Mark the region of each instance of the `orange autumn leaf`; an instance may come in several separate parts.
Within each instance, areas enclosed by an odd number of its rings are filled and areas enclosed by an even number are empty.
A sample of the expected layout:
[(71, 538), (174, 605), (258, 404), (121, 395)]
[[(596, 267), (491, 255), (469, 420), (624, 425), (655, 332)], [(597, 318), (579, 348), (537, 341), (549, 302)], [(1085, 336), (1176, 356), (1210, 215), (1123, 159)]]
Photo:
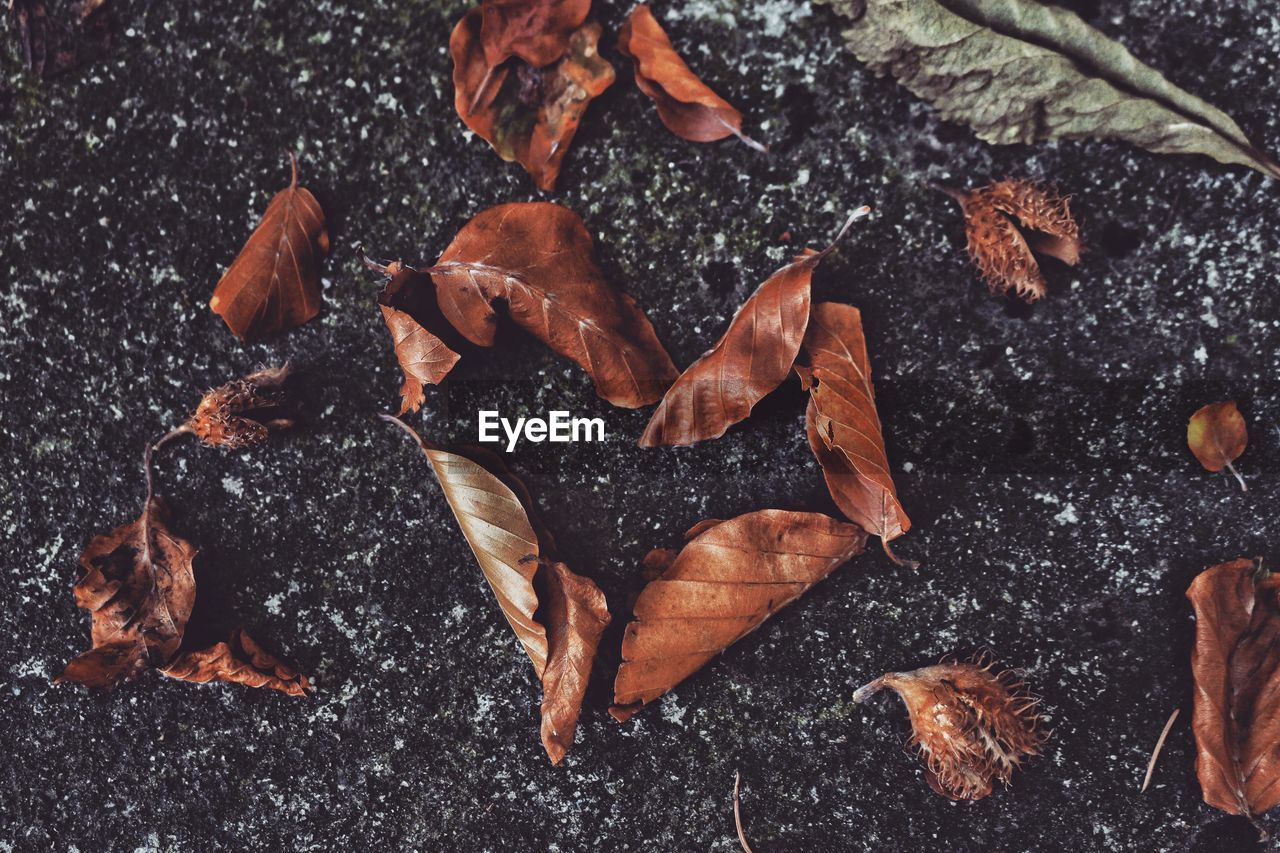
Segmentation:
[(1012, 290), (1027, 302), (1034, 302), (1046, 294), (1047, 286), (1034, 252), (1045, 254), (1074, 267), (1083, 249), (1079, 229), (1070, 211), (1069, 200), (1048, 187), (1027, 180), (1005, 180), (968, 192), (942, 187), (937, 188), (960, 204), (965, 220), (968, 253), (993, 292)]
[(1239, 559), (1206, 569), (1193, 580), (1186, 593), (1196, 616), (1195, 640), (1191, 658), (1193, 681), (1193, 727), (1197, 752), (1196, 770), (1205, 802), (1228, 813), (1245, 816), (1256, 823), (1258, 816), (1280, 804), (1280, 660), (1275, 651), (1280, 642), (1280, 575), (1262, 571), (1255, 560)]
[(1234, 401), (1225, 401), (1204, 406), (1196, 411), (1189, 420), (1187, 430), (1187, 439), (1189, 447), (1197, 459), (1206, 470), (1217, 473), (1226, 468), (1236, 478), (1243, 490), (1247, 492), (1247, 487), (1241, 475), (1235, 469), (1233, 463), (1245, 451), (1248, 441), (1246, 424)]
[(947, 657), (939, 664), (904, 673), (890, 672), (856, 690), (853, 702), (865, 702), (870, 695), (886, 687), (893, 689), (907, 707), (913, 732), (910, 743), (918, 748), (926, 766), (926, 781), (934, 792), (953, 800), (979, 800), (991, 794), (995, 780), (1008, 785), (1014, 770), (1027, 758), (1037, 754), (1047, 735), (1042, 729), (1035, 709), (1039, 701), (1028, 694), (1020, 681), (1009, 672), (993, 672), (992, 662), (958, 662)]
[(619, 407), (636, 408), (658, 400), (678, 373), (644, 313), (630, 296), (608, 285), (595, 261), (592, 240), (580, 218), (566, 207), (549, 203), (512, 203), (489, 208), (469, 221), (428, 271), (435, 282), (440, 309), (455, 330), (477, 346), (491, 346), (495, 343), (498, 317), (494, 305), (502, 305), (511, 321), (585, 369), (594, 381), (598, 395)]
[(482, 9), (473, 9), (457, 24), (450, 39), (450, 52), (454, 64), (455, 108), (467, 127), (489, 143), (504, 160), (518, 162), (529, 172), (541, 190), (553, 190), (565, 156), (588, 105), (614, 82), (614, 68), (597, 52), (601, 29), (598, 23), (587, 23), (569, 35), (567, 52), (553, 64), (538, 68), (517, 60), (495, 67), (488, 63), (481, 35)]
[(821, 261), (834, 250), (855, 220), (871, 212), (869, 207), (861, 207), (851, 215), (832, 244), (818, 253), (809, 249), (769, 277), (738, 310), (719, 340), (675, 380), (654, 412), (638, 444), (643, 447), (692, 444), (722, 436), (729, 427), (747, 418), (754, 406), (786, 378), (793, 366), (809, 321), (812, 273)]
[(646, 563), (665, 567), (660, 576), (646, 585), (634, 603), (633, 619), (626, 627), (610, 713), (622, 722), (674, 687), (865, 548), (866, 534), (859, 528), (818, 513), (761, 510), (722, 522), (704, 521), (688, 533), (689, 540), (675, 558), (663, 550)]
[(881, 537), (884, 549), (895, 562), (903, 563), (890, 550), (888, 543), (910, 529), (911, 523), (899, 501), (888, 463), (872, 385), (870, 364), (859, 310), (851, 306), (833, 303), (814, 305), (803, 345), (810, 365), (796, 368), (811, 396), (806, 415), (806, 430), (810, 445), (818, 460), (830, 492), (840, 510), (869, 533)]
[(524, 648), (543, 687), (541, 741), (553, 764), (559, 764), (571, 744), (600, 638), (610, 619), (603, 594), (591, 580), (574, 574), (563, 563), (545, 558), (545, 552), (553, 548), (549, 535), (537, 529), (523, 484), (504, 470), (496, 457), (478, 451), (470, 454), (447, 451), (426, 442), (402, 421), (382, 416), (407, 432), (427, 456), (451, 510), (510, 626)]
[(430, 277), (398, 261), (385, 265), (378, 264), (365, 258), (364, 262), (367, 267), (383, 274), (387, 279), (377, 299), (387, 327), (391, 335), (394, 352), (404, 376), (404, 381), (399, 391), (402, 401), (398, 416), (418, 410), (425, 400), (424, 384), (440, 384), (460, 359), (459, 354), (449, 347), (440, 336), (447, 333), (448, 324), (441, 313), (436, 299), (435, 286)]
[(682, 138), (697, 142), (719, 141), (733, 134), (755, 150), (766, 151), (766, 147), (743, 134), (741, 113), (713, 91), (695, 75), (675, 50), (670, 40), (646, 4), (640, 4), (632, 12), (618, 35), (618, 50), (635, 61), (635, 79), (638, 87), (655, 102), (661, 121), (674, 133)]
[(242, 629), (235, 630), (228, 640), (203, 649), (183, 653), (159, 670), (166, 676), (197, 683), (216, 681), (242, 684), (252, 687), (273, 689), (294, 696), (305, 696), (311, 686), (307, 677), (284, 664), (264, 649)]
[(211, 309), (220, 315), (234, 334), (246, 341), (268, 337), (306, 323), (318, 313), (320, 305), (319, 265), (330, 249), (324, 214), (314, 195), (308, 189), (298, 186), (297, 162), (291, 152), (292, 183), (272, 198), (263, 217), (236, 258), (217, 284), (209, 304)]

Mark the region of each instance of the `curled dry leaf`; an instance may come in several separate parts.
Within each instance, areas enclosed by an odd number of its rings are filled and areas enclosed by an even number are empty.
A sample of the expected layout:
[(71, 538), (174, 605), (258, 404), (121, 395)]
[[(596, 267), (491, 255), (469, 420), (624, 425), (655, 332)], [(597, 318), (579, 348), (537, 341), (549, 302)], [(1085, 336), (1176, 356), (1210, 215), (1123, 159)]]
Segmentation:
[(939, 188), (960, 204), (965, 220), (968, 253), (993, 292), (1012, 290), (1027, 302), (1033, 302), (1046, 295), (1046, 283), (1032, 250), (1053, 257), (1073, 267), (1078, 262), (1082, 249), (1078, 227), (1071, 214), (1068, 200), (1046, 186), (1023, 180), (1004, 180), (966, 193), (945, 187)]
[(1254, 819), (1280, 803), (1280, 658), (1275, 651), (1280, 642), (1280, 576), (1261, 571), (1257, 561), (1239, 559), (1212, 567), (1196, 577), (1186, 592), (1196, 615), (1196, 635), (1190, 663), (1194, 680), (1193, 727), (1197, 749), (1197, 772), (1205, 802), (1224, 811)]
[(221, 316), (233, 333), (243, 340), (255, 340), (274, 335), (307, 322), (320, 311), (319, 266), (330, 249), (324, 214), (313, 193), (298, 185), (296, 157), (291, 153), (291, 184), (272, 198), (263, 217), (236, 258), (217, 284), (209, 307)]
[(1189, 447), (1197, 459), (1206, 470), (1217, 473), (1226, 468), (1234, 475), (1243, 490), (1248, 491), (1244, 480), (1234, 467), (1233, 463), (1246, 449), (1248, 440), (1246, 424), (1234, 401), (1225, 401), (1204, 406), (1196, 411), (1189, 420), (1187, 431), (1187, 439)]
[(670, 40), (646, 4), (640, 4), (633, 10), (618, 35), (618, 51), (635, 60), (635, 79), (638, 87), (655, 102), (661, 121), (677, 136), (694, 142), (713, 142), (734, 135), (756, 150), (767, 151), (766, 147), (742, 133), (742, 114), (702, 82), (675, 51)]
[(895, 690), (907, 708), (913, 730), (911, 744), (918, 746), (926, 765), (926, 781), (935, 792), (954, 800), (979, 800), (991, 794), (995, 779), (1008, 785), (1014, 769), (1027, 758), (1036, 754), (1047, 735), (1041, 730), (1035, 708), (1039, 701), (1025, 693), (1024, 685), (1008, 672), (992, 673), (992, 664), (970, 663), (944, 659), (940, 664), (905, 673), (888, 673), (855, 691), (854, 702), (863, 702), (872, 694), (888, 686)]
[(755, 404), (777, 387), (790, 373), (809, 323), (812, 271), (839, 243), (854, 220), (871, 212), (868, 206), (855, 211), (833, 243), (821, 252), (807, 251), (768, 278), (739, 309), (722, 336), (709, 351), (688, 367), (668, 390), (652, 416), (639, 442), (640, 446), (687, 445), (722, 436), (730, 426), (747, 418)]
[(635, 602), (633, 619), (624, 630), (621, 665), (616, 676), (612, 714), (622, 722), (702, 667), (723, 650), (760, 626), (763, 622), (865, 548), (866, 534), (859, 528), (816, 513), (762, 510), (690, 530), (690, 540), (658, 578), (646, 585)]
[(496, 338), (497, 318), (493, 303), (502, 302), (514, 323), (540, 339), (553, 350), (577, 363), (591, 375), (599, 395), (615, 405), (635, 408), (657, 401), (676, 376), (676, 370), (647, 318), (631, 297), (608, 286), (594, 260), (592, 241), (580, 218), (567, 208), (552, 203), (516, 203), (497, 206), (478, 214), (462, 229), (429, 272), (437, 286), (440, 307), (449, 323), (473, 344), (490, 347)]
[(1204, 154), (1224, 163), (1243, 164), (1274, 178), (1280, 176), (1280, 165), (1251, 144), (1236, 123), (1215, 107), (1173, 85), (1155, 70), (1068, 10), (1039, 0), (828, 0), (836, 11), (852, 20), (844, 35), (856, 56), (878, 74), (889, 73), (914, 94), (937, 106), (943, 119), (967, 123), (984, 142), (1003, 144), (1082, 138), (1123, 140), (1158, 153)]
[(560, 762), (571, 745), (598, 642), (610, 619), (603, 594), (590, 580), (574, 574), (562, 563), (544, 559), (541, 540), (522, 497), (528, 496), (522, 484), (500, 468), (500, 461), (488, 454), (465, 455), (440, 449), (422, 440), (411, 428), (396, 419), (383, 416), (409, 433), (427, 456), (463, 534), (512, 629), (526, 651), (543, 686), (542, 717), (542, 742), (553, 764)]
[(430, 277), (398, 261), (384, 266), (365, 260), (367, 266), (384, 274), (387, 279), (378, 299), (404, 378), (400, 391), (402, 402), (398, 415), (418, 410), (425, 400), (424, 384), (439, 385), (461, 357), (442, 340), (447, 324), (437, 304), (434, 284)]
[(818, 460), (830, 492), (840, 510), (869, 533), (881, 537), (884, 550), (899, 563), (887, 544), (910, 529), (911, 523), (900, 504), (889, 468), (871, 380), (871, 371), (859, 310), (851, 306), (832, 303), (821, 303), (814, 306), (803, 344), (810, 366), (796, 368), (811, 396), (805, 417), (809, 443)]
[(295, 423), (287, 414), (283, 387), (290, 374), (289, 365), (274, 368), (265, 368), (242, 378), (231, 381), (205, 395), (188, 421), (170, 436), (182, 432), (190, 432), (210, 446), (238, 449), (258, 444), (266, 440), (271, 431), (290, 428)]
[(149, 494), (140, 518), (90, 540), (79, 560), (84, 572), (74, 589), (77, 605), (92, 615), (92, 648), (70, 661), (54, 682), (69, 681), (100, 689), (111, 688), (140, 674), (145, 669), (165, 666), (177, 653), (195, 601), (196, 588), (192, 564), (197, 549), (169, 529), (162, 499)]
[(296, 696), (304, 696), (311, 687), (306, 676), (287, 666), (265, 650), (242, 629), (237, 629), (226, 642), (219, 642), (205, 649), (181, 653), (170, 663), (159, 670), (165, 675), (179, 679), (199, 683), (218, 681), (242, 684), (252, 687), (265, 687)]
[(169, 676), (201, 683), (218, 680), (270, 688), (293, 695), (303, 695), (309, 687), (309, 680), (264, 651), (241, 630), (228, 641), (203, 650), (183, 650), (184, 635), (195, 603), (196, 587), (192, 565), (197, 549), (169, 529), (163, 502), (149, 491), (143, 512), (137, 520), (91, 540), (79, 560), (85, 572), (74, 588), (77, 605), (92, 614), (92, 648), (70, 661), (54, 683), (73, 682), (97, 689), (110, 689), (152, 667)]
[(489, 143), (505, 161), (518, 161), (531, 175), (541, 190), (553, 191), (564, 158), (588, 105), (614, 82), (616, 72), (598, 53), (600, 25), (588, 22), (569, 36), (567, 53), (553, 64), (539, 68), (517, 61), (500, 67), (489, 66), (481, 37), (482, 9), (473, 9), (457, 24), (450, 39), (450, 52), (454, 64), (455, 108), (467, 127)]

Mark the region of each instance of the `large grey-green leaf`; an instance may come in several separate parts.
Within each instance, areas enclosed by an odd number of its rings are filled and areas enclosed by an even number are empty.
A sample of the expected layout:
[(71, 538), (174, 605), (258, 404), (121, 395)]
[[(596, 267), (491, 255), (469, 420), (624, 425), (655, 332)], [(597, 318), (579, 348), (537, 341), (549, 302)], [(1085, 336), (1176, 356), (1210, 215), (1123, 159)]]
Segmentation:
[(1280, 166), (1253, 145), (1232, 119), (1208, 103), (1175, 86), (1117, 42), (1095, 30), (1070, 11), (1032, 0), (822, 0), (854, 22), (844, 35), (857, 57), (878, 74), (889, 73), (912, 92), (938, 107), (944, 119), (967, 123), (983, 141), (1006, 144), (1077, 138), (1121, 139), (1158, 153), (1204, 154), (1224, 163), (1246, 165), (1274, 178), (1280, 178)]

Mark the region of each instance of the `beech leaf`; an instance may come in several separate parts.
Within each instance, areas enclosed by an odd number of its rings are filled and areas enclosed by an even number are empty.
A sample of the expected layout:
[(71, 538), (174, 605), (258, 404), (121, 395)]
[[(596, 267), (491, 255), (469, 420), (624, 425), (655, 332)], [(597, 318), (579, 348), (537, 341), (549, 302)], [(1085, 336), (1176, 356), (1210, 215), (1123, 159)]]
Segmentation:
[(404, 375), (404, 381), (400, 389), (402, 402), (398, 415), (418, 410), (425, 400), (424, 383), (434, 385), (441, 383), (461, 357), (440, 338), (448, 326), (437, 304), (434, 284), (430, 277), (398, 261), (384, 266), (365, 260), (366, 266), (384, 274), (388, 278), (377, 300), (391, 336), (395, 354)]
[[(621, 663), (615, 681), (612, 715), (624, 722), (645, 705), (660, 697), (854, 556), (862, 552), (867, 536), (860, 528), (817, 513), (761, 510), (707, 526), (706, 522), (690, 531), (691, 538), (658, 578), (647, 584), (636, 599), (633, 618), (624, 631)], [(669, 556), (660, 554), (655, 561), (663, 562)]]
[(168, 529), (165, 506), (160, 498), (149, 495), (139, 518), (91, 540), (79, 559), (84, 573), (74, 588), (77, 606), (92, 614), (92, 648), (70, 661), (54, 682), (76, 682), (92, 688), (107, 689), (134, 678), (146, 669), (164, 666), (177, 654), (195, 599), (196, 590), (192, 563), (197, 549)]
[(598, 395), (617, 406), (634, 408), (657, 401), (678, 373), (648, 320), (631, 297), (608, 286), (594, 260), (592, 240), (580, 218), (567, 208), (552, 203), (512, 203), (489, 208), (470, 220), (429, 271), (436, 284), (440, 308), (453, 327), (474, 344), (487, 347), (495, 343), (497, 315), (492, 303), (501, 301), (513, 323), (539, 338), (556, 352), (576, 362), (593, 378)]
[(871, 371), (859, 310), (851, 306), (833, 303), (814, 305), (804, 344), (810, 366), (796, 368), (811, 395), (805, 419), (809, 444), (818, 460), (830, 492), (841, 512), (869, 533), (881, 537), (884, 550), (897, 562), (903, 562), (894, 555), (887, 544), (910, 529), (911, 523), (899, 501), (889, 468), (871, 380)]
[(600, 637), (610, 620), (603, 594), (592, 581), (572, 573), (565, 564), (544, 559), (542, 541), (531, 518), (524, 485), (501, 469), (497, 458), (482, 452), (465, 455), (436, 448), (398, 419), (382, 416), (406, 431), (418, 444), (430, 462), (456, 520), (506, 618), (524, 648), (543, 687), (542, 716), (542, 742), (553, 764), (558, 764), (570, 747)]
[(1072, 266), (1078, 263), (1083, 248), (1078, 227), (1069, 209), (1069, 201), (1050, 188), (1024, 180), (1006, 180), (968, 192), (942, 187), (938, 188), (960, 204), (965, 219), (968, 254), (981, 271), (992, 292), (1013, 290), (1027, 302), (1033, 302), (1047, 294), (1047, 287), (1033, 250), (1046, 254)]
[(1229, 813), (1255, 818), (1280, 803), (1280, 657), (1274, 652), (1280, 641), (1280, 576), (1262, 572), (1254, 560), (1239, 559), (1209, 568), (1196, 577), (1186, 592), (1196, 615), (1196, 633), (1190, 662), (1194, 681), (1193, 726), (1197, 749), (1196, 769), (1206, 803)]
[(1225, 401), (1204, 406), (1194, 413), (1188, 422), (1187, 439), (1189, 447), (1202, 466), (1210, 472), (1220, 472), (1225, 468), (1234, 475), (1245, 492), (1247, 487), (1242, 477), (1235, 469), (1233, 463), (1246, 449), (1248, 440), (1246, 424), (1234, 401)]
[(733, 135), (755, 150), (767, 151), (767, 147), (743, 134), (741, 113), (713, 91), (695, 75), (679, 55), (647, 4), (640, 4), (633, 9), (618, 35), (617, 45), (619, 52), (635, 60), (635, 80), (641, 91), (654, 101), (663, 124), (677, 136), (694, 142), (714, 142)]
[(330, 249), (324, 214), (313, 193), (298, 185), (296, 157), (290, 153), (292, 175), (290, 185), (272, 198), (261, 220), (236, 258), (217, 284), (209, 304), (211, 309), (220, 315), (234, 334), (246, 341), (268, 337), (303, 324), (316, 316), (320, 309), (319, 266)]
[(890, 672), (856, 690), (854, 702), (865, 702), (870, 695), (886, 687), (892, 688), (906, 705), (913, 731), (910, 744), (918, 747), (926, 766), (926, 781), (933, 791), (952, 800), (979, 800), (991, 794), (996, 779), (1008, 785), (1013, 772), (1027, 757), (1037, 754), (1047, 734), (1041, 730), (1035, 709), (1039, 701), (1026, 693), (1024, 685), (1009, 671), (994, 673), (991, 661), (960, 662), (947, 658), (939, 664), (904, 673)]
[(937, 107), (943, 119), (968, 124), (980, 139), (995, 144), (1021, 144), (1060, 139), (1122, 140), (1158, 153), (1203, 154), (1223, 163), (1245, 165), (1273, 178), (1280, 177), (1280, 165), (1253, 145), (1233, 120), (1201, 99), (1177, 87), (1116, 42), (1082, 21), (1074, 12), (1037, 0), (824, 0), (852, 22), (843, 35), (856, 56), (878, 75), (889, 73), (914, 94)]
[(541, 190), (553, 191), (565, 156), (588, 105), (615, 81), (614, 68), (597, 52), (601, 26), (595, 22), (582, 25), (568, 38), (568, 51), (555, 63), (539, 69), (518, 60), (499, 66), (489, 65), (481, 37), (482, 9), (473, 9), (457, 24), (450, 38), (450, 53), (454, 64), (455, 108), (465, 125), (491, 145), (504, 161), (518, 161), (534, 179)]
[(306, 676), (287, 666), (265, 650), (242, 629), (237, 629), (226, 642), (219, 642), (205, 649), (182, 653), (159, 671), (168, 676), (197, 683), (216, 681), (242, 684), (252, 687), (265, 687), (296, 696), (304, 696), (311, 687)]
[(747, 418), (755, 404), (777, 387), (790, 373), (809, 323), (812, 271), (839, 243), (854, 220), (871, 212), (869, 206), (856, 209), (831, 245), (820, 252), (808, 250), (769, 277), (738, 310), (723, 335), (710, 350), (688, 367), (668, 390), (652, 416), (639, 442), (640, 446), (687, 445), (720, 437), (734, 424)]

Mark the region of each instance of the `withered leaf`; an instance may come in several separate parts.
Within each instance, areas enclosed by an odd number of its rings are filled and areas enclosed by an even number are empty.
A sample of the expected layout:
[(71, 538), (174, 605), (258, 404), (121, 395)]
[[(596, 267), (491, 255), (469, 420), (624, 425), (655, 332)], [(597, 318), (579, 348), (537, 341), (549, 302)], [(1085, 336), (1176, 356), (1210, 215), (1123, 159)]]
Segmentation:
[(291, 373), (288, 364), (280, 367), (262, 369), (246, 376), (229, 382), (205, 394), (192, 415), (181, 427), (162, 439), (160, 443), (181, 432), (191, 432), (205, 444), (231, 449), (238, 449), (255, 445), (265, 441), (271, 431), (290, 428), (295, 422), (288, 416), (284, 385)]
[(1084, 138), (1123, 140), (1158, 153), (1204, 154), (1221, 162), (1246, 165), (1272, 177), (1280, 177), (1280, 165), (1250, 143), (1236, 123), (1218, 109), (1179, 88), (1067, 9), (1037, 0), (823, 0), (851, 21), (844, 35), (854, 54), (878, 74), (890, 73), (907, 89), (936, 106), (944, 119), (969, 124), (980, 139), (997, 145)]
[(450, 52), (454, 64), (455, 108), (467, 127), (489, 143), (504, 160), (520, 162), (543, 191), (553, 190), (565, 156), (588, 104), (612, 84), (616, 75), (611, 65), (597, 52), (601, 29), (598, 23), (587, 23), (570, 35), (567, 53), (553, 64), (539, 69), (518, 60), (497, 67), (488, 64), (481, 36), (482, 9), (473, 9), (456, 26), (450, 38)]
[(1046, 737), (1035, 711), (1038, 701), (1026, 693), (1024, 685), (1008, 671), (995, 673), (991, 661), (964, 662), (945, 658), (940, 664), (905, 673), (888, 673), (856, 690), (853, 701), (861, 702), (885, 687), (893, 688), (907, 707), (913, 731), (911, 744), (917, 746), (926, 765), (926, 781), (936, 793), (954, 800), (979, 800), (991, 794), (996, 779), (1008, 785), (1013, 772), (1025, 759), (1036, 754)]
[(702, 82), (675, 51), (670, 40), (646, 4), (640, 4), (633, 10), (619, 33), (617, 45), (619, 51), (635, 60), (635, 79), (638, 87), (655, 102), (661, 121), (675, 134), (690, 141), (701, 142), (719, 141), (733, 134), (755, 150), (766, 151), (766, 147), (743, 134), (741, 113)]
[(207, 683), (214, 680), (273, 689), (294, 696), (304, 696), (310, 688), (310, 683), (306, 676), (287, 666), (265, 650), (242, 629), (237, 629), (226, 642), (219, 642), (208, 648), (180, 653), (175, 659), (160, 670), (165, 675), (179, 679), (199, 683)]
[(761, 510), (690, 531), (691, 538), (662, 574), (643, 588), (635, 603), (633, 620), (626, 627), (611, 713), (622, 722), (695, 672), (727, 647), (743, 637), (865, 548), (866, 534), (859, 528), (817, 513)]
[(859, 310), (851, 306), (833, 303), (821, 303), (813, 307), (803, 346), (810, 362), (807, 367), (796, 367), (811, 395), (806, 415), (807, 436), (834, 501), (843, 513), (870, 533), (879, 536), (887, 553), (898, 563), (887, 543), (909, 530), (911, 524), (899, 501), (889, 468), (871, 380), (871, 371)]
[(1262, 572), (1254, 560), (1239, 559), (1209, 568), (1196, 577), (1186, 592), (1196, 615), (1196, 631), (1191, 663), (1194, 684), (1193, 727), (1197, 749), (1197, 772), (1205, 802), (1224, 811), (1254, 819), (1280, 803), (1280, 655), (1275, 654), (1280, 641), (1280, 576)]
[(91, 649), (70, 661), (54, 683), (75, 682), (96, 689), (110, 689), (152, 668), (175, 678), (199, 682), (219, 680), (275, 689), (293, 695), (303, 695), (310, 685), (306, 677), (280, 663), (240, 630), (227, 642), (204, 649), (183, 649), (184, 636), (195, 603), (196, 587), (192, 565), (197, 549), (169, 529), (162, 500), (149, 493), (140, 519), (91, 540), (79, 560), (85, 572), (74, 588), (77, 606), (92, 613)]
[(648, 320), (630, 296), (608, 286), (594, 260), (592, 241), (579, 216), (566, 208), (552, 203), (511, 203), (484, 210), (466, 225), (429, 271), (437, 286), (440, 308), (453, 327), (474, 344), (488, 347), (495, 342), (497, 316), (492, 303), (501, 300), (514, 323), (540, 339), (556, 352), (576, 362), (591, 375), (599, 395), (615, 405), (633, 408), (657, 401), (678, 373)]
[(1189, 447), (1197, 459), (1206, 470), (1217, 473), (1225, 468), (1235, 476), (1242, 489), (1247, 491), (1247, 487), (1241, 475), (1235, 469), (1233, 463), (1246, 449), (1248, 440), (1246, 424), (1234, 401), (1225, 401), (1204, 406), (1194, 413), (1188, 422), (1187, 439)]
[(263, 217), (236, 258), (217, 284), (209, 304), (211, 309), (220, 315), (234, 334), (246, 341), (268, 337), (303, 324), (318, 314), (320, 305), (319, 266), (330, 248), (324, 214), (313, 193), (298, 185), (296, 157), (291, 153), (291, 184), (272, 198)]
[(1046, 282), (1032, 250), (1048, 255), (1072, 266), (1078, 263), (1082, 247), (1078, 227), (1069, 209), (1069, 200), (1048, 187), (1026, 180), (1005, 180), (967, 192), (963, 192), (944, 187), (938, 187), (960, 204), (965, 220), (968, 253), (993, 292), (1013, 290), (1027, 302), (1033, 302), (1047, 294)]
[(478, 10), (482, 18), (481, 39), (487, 63), (494, 68), (514, 55), (533, 67), (539, 68), (556, 61), (566, 53), (571, 35), (581, 27), (590, 9), (590, 0), (484, 0)]
[(522, 497), (528, 495), (521, 483), (504, 471), (495, 470), (500, 464), (494, 456), (446, 451), (427, 443), (402, 421), (383, 416), (409, 433), (427, 456), (463, 534), (512, 629), (526, 651), (543, 686), (542, 717), (542, 742), (553, 764), (560, 762), (571, 744), (599, 639), (610, 619), (603, 594), (590, 580), (574, 574), (562, 563), (543, 558), (545, 549)]
[(165, 666), (177, 653), (195, 601), (196, 590), (192, 564), (197, 549), (169, 530), (162, 500), (149, 494), (141, 516), (136, 520), (90, 540), (80, 558), (83, 574), (74, 589), (77, 605), (92, 615), (92, 648), (70, 661), (55, 682), (72, 681), (93, 688), (111, 688), (140, 674), (145, 669)]
[(440, 338), (447, 324), (436, 303), (435, 286), (430, 277), (398, 261), (382, 266), (366, 261), (366, 265), (384, 274), (387, 279), (378, 299), (404, 378), (400, 391), (402, 402), (398, 415), (418, 410), (425, 400), (424, 384), (440, 384), (461, 357)]
[(715, 345), (684, 371), (666, 393), (651, 418), (638, 444), (643, 447), (692, 444), (722, 436), (730, 426), (747, 418), (755, 405), (785, 379), (793, 367), (809, 322), (812, 271), (836, 247), (853, 220), (871, 211), (865, 206), (856, 210), (833, 243), (821, 252), (808, 250), (769, 277), (739, 309)]

